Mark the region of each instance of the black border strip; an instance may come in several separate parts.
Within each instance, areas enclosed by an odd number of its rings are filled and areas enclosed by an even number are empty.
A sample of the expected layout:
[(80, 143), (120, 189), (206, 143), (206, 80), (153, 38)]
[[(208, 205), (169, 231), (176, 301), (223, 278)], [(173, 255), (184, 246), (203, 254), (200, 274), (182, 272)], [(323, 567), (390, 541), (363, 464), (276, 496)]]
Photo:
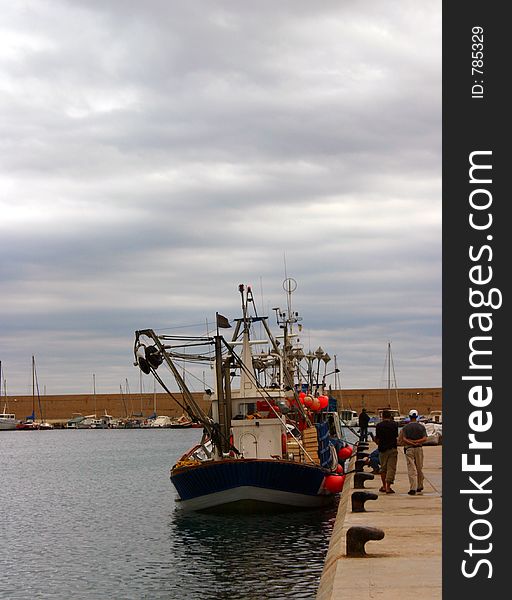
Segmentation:
[[(507, 133), (512, 129), (505, 105), (510, 103), (505, 87), (509, 69), (505, 69), (510, 28), (504, 13), (505, 3), (468, 1), (443, 3), (443, 463), (443, 598), (482, 599), (486, 593), (507, 589), (505, 577), (512, 568), (504, 565), (508, 557), (508, 533), (511, 529), (506, 486), (512, 475), (507, 468), (508, 439), (505, 435), (505, 425), (509, 418), (508, 386), (510, 321), (509, 313), (510, 285), (509, 280), (511, 249), (508, 243), (508, 207), (512, 202), (509, 179), (510, 172)], [(463, 454), (474, 465), (479, 453), (482, 464), (491, 466), (492, 471), (463, 470)], [(475, 307), (470, 303), (470, 288), (478, 291), (495, 306)], [(491, 442), (492, 448), (468, 449), (469, 436), (472, 432), (480, 442)], [(476, 353), (470, 359), (470, 344), (473, 349), (489, 351), (493, 354)], [(471, 161), (478, 165), (473, 171), (473, 183), (470, 174)], [(472, 293), (473, 304), (478, 304), (479, 294)], [(475, 313), (486, 313), (491, 316), (478, 318)], [(489, 283), (479, 283), (492, 274)], [(474, 380), (463, 380), (464, 376), (478, 377)], [(478, 401), (479, 388), (482, 392), (480, 407)], [(484, 209), (486, 198), (491, 205)], [(479, 427), (487, 431), (474, 432)]]

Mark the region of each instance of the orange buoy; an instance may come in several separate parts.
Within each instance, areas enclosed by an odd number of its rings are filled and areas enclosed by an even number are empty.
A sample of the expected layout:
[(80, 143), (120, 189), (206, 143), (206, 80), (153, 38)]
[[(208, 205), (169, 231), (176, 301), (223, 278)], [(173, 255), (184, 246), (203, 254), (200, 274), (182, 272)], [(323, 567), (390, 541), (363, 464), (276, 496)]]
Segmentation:
[(312, 399), (311, 406), (311, 410), (316, 411), (320, 410), (321, 406), (319, 399), (320, 398), (314, 398)]
[(303, 400), (303, 403), (306, 407), (311, 408), (312, 406), (313, 400), (314, 400), (312, 396), (308, 395), (306, 395)]

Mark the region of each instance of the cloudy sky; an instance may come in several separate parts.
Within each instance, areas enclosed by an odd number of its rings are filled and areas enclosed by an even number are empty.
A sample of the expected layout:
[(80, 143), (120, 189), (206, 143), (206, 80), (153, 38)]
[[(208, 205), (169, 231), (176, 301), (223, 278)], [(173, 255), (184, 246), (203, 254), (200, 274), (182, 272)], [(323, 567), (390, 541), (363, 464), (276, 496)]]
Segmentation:
[(72, 0), (0, 2), (0, 356), (9, 395), (31, 393), (31, 356), (35, 354), (39, 385), (49, 394), (92, 392), (94, 374), (98, 393), (116, 393), (128, 377), (132, 390), (138, 389), (139, 373), (132, 365), (133, 331), (142, 328), (165, 329), (214, 321), (215, 310), (231, 318), (238, 316), (238, 283), (253, 284), (260, 313), (285, 302), (282, 287), (285, 271), (299, 282), (293, 305), (303, 315), (305, 348), (321, 346), (337, 358), (344, 388), (385, 386), (384, 361), (391, 341), (398, 386), (441, 386), (441, 0), (362, 1), (258, 0)]

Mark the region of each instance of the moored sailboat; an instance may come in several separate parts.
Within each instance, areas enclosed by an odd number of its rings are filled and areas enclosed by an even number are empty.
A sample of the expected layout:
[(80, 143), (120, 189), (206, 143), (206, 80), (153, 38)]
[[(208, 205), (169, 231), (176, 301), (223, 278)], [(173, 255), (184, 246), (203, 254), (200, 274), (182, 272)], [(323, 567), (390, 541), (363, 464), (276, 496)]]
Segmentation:
[[(44, 418), (36, 371), (35, 362), (35, 357), (32, 355), (32, 414), (28, 416), (25, 420), (16, 425), (16, 429), (21, 430), (50, 430), (55, 427), (44, 419)], [(36, 395), (37, 395), (39, 410), (41, 417), (38, 423), (36, 420)]]
[[(227, 318), (217, 314), (217, 336), (184, 337), (160, 335), (149, 329), (136, 332), (134, 351), (136, 363), (146, 374), (152, 373), (162, 386), (173, 395), (156, 370), (163, 362), (169, 368), (182, 394), (182, 408), (192, 422), (202, 424), (203, 434), (200, 443), (184, 454), (171, 470), (171, 480), (178, 492), (181, 506), (195, 510), (237, 505), (270, 504), (292, 507), (318, 507), (331, 503), (342, 489), (344, 481), (338, 451), (347, 445), (342, 436), (338, 414), (327, 412), (329, 399), (323, 392), (325, 377), (320, 381), (320, 369), (312, 369), (312, 360), (327, 360), (327, 354), (322, 352), (307, 359), (292, 328), (301, 319), (291, 308), (292, 280), (285, 280), (288, 287), (288, 311), (275, 310), (282, 336), (274, 336), (270, 330), (267, 317), (258, 316), (250, 287), (239, 286), (243, 315), (235, 320), (234, 333), (228, 341), (218, 330), (231, 327)], [(213, 364), (215, 374), (215, 393), (209, 391), (211, 399), (211, 414), (206, 414), (188, 388), (177, 364), (184, 361)], [(262, 340), (255, 336), (256, 326), (264, 333)], [(301, 368), (301, 360), (307, 361), (307, 368)], [(234, 387), (234, 379), (238, 379), (238, 387)]]

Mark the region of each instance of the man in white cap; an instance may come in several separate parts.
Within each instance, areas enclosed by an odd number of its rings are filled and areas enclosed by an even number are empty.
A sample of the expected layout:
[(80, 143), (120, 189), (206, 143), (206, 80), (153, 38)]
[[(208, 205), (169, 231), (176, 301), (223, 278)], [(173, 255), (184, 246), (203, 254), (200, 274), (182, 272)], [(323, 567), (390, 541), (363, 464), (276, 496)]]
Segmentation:
[(404, 426), (401, 432), (401, 436), (407, 463), (409, 481), (410, 485), (409, 495), (414, 495), (423, 491), (423, 483), (424, 479), (423, 470), (423, 445), (427, 439), (427, 433), (423, 424), (417, 422), (418, 412), (414, 409), (409, 411), (410, 422)]

